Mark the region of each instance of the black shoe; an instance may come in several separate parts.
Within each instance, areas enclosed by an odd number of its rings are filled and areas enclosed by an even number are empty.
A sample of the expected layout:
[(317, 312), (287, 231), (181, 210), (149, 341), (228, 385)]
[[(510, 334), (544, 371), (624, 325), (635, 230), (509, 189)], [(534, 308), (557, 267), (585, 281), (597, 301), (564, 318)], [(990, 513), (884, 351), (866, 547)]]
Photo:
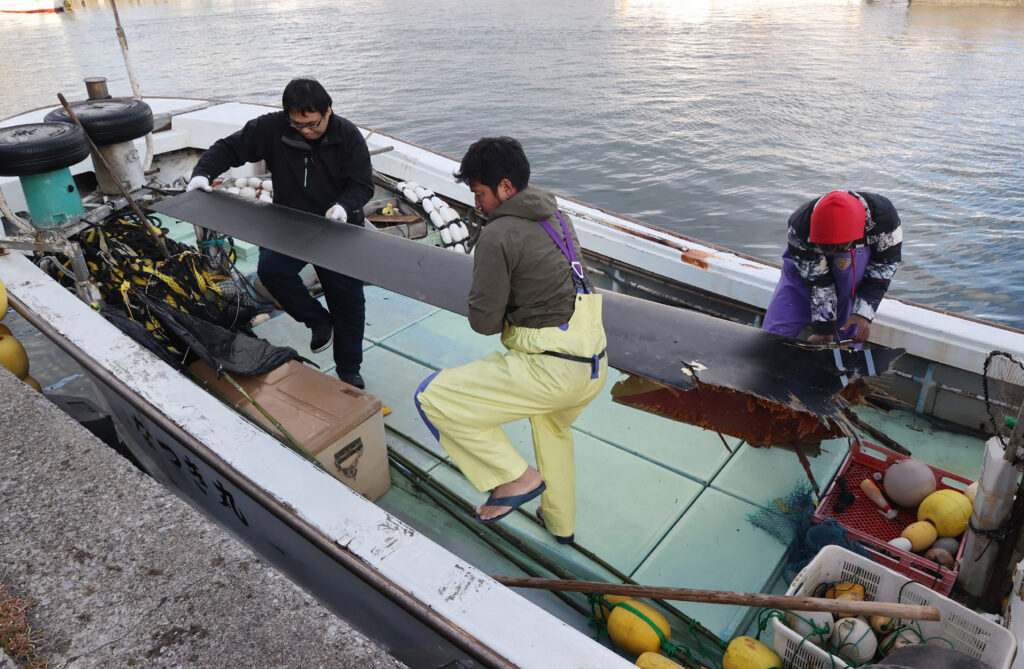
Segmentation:
[(312, 334), (310, 346), (313, 353), (318, 353), (327, 349), (333, 342), (333, 326), (329, 324), (321, 324), (312, 326)]
[(338, 372), (338, 376), (341, 381), (347, 384), (355, 387), (359, 389), (365, 389), (365, 382), (359, 373), (346, 373)]

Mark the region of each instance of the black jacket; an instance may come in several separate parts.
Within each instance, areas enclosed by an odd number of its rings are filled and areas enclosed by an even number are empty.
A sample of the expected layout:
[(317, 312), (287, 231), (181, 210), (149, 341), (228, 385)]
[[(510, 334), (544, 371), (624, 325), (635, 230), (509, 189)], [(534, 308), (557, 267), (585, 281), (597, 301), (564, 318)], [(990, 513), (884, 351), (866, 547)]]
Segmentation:
[[(853, 313), (872, 321), (893, 277), (902, 261), (902, 231), (900, 218), (889, 198), (865, 191), (848, 191), (861, 200), (866, 210), (865, 237), (856, 244), (870, 247), (871, 255), (862, 279), (856, 290)], [(803, 203), (790, 217), (788, 224), (788, 250), (796, 269), (810, 292), (812, 332), (819, 334), (832, 334), (836, 328), (835, 318), (838, 300), (834, 280), (827, 257), (816, 245), (809, 242), (811, 214), (820, 197)]]
[(283, 110), (252, 119), (240, 130), (216, 142), (202, 155), (193, 172), (193, 176), (205, 176), (211, 180), (228, 169), (250, 162), (265, 160), (274, 184), (273, 203), (323, 216), (333, 204), (340, 204), (346, 209), (349, 223), (361, 224), (363, 220), (362, 206), (371, 198), (374, 190), (370, 158), (366, 144), (359, 130), (349, 121), (332, 112), (327, 130), (318, 142), (309, 143), (289, 123), (289, 117)]

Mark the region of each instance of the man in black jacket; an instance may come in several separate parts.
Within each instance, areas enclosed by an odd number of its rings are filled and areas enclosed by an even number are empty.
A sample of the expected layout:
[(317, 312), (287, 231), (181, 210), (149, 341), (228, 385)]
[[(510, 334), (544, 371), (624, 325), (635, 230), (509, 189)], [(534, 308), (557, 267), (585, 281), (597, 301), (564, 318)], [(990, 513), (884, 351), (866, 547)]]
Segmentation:
[[(242, 129), (216, 142), (203, 155), (193, 171), (187, 190), (198, 188), (210, 191), (210, 181), (229, 168), (263, 160), (272, 174), (274, 203), (330, 218), (342, 224), (366, 225), (362, 209), (373, 193), (372, 171), (368, 149), (361, 133), (351, 122), (333, 113), (331, 97), (319, 82), (311, 79), (294, 79), (286, 87), (283, 94), (283, 111), (270, 113), (248, 121)], [(313, 330), (310, 346), (313, 352), (323, 351), (333, 343), (336, 372), (342, 381), (363, 389), (364, 382), (360, 374), (365, 312), (365, 302), (362, 282), (322, 267), (315, 267), (325, 296), (326, 309), (310, 295), (298, 274), (306, 262), (261, 247), (257, 275), (287, 313)]]

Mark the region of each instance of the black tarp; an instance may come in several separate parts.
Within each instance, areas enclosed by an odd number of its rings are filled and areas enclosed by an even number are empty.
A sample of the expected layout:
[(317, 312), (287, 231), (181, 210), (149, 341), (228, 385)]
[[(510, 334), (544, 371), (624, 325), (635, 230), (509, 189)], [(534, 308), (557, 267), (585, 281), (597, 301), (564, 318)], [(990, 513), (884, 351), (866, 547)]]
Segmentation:
[[(219, 375), (223, 372), (244, 376), (253, 376), (267, 373), (292, 359), (302, 359), (293, 348), (275, 346), (264, 340), (244, 333), (236, 332), (173, 308), (161, 302), (139, 295), (139, 299), (143, 301), (154, 316), (188, 348), (187, 352), (201, 359), (211, 366)], [(175, 365), (179, 367), (188, 359), (187, 355)]]

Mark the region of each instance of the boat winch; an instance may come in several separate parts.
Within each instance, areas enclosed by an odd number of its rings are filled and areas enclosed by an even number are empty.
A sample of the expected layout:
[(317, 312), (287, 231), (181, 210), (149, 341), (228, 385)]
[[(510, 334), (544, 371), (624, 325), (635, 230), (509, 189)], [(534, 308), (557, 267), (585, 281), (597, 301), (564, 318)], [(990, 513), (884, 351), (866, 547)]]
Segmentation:
[[(146, 184), (141, 156), (133, 141), (146, 135), (153, 130), (153, 118), (151, 109), (145, 102), (131, 98), (90, 99), (70, 103), (71, 108), (95, 146), (93, 156), (98, 192), (104, 195), (120, 196), (122, 187), (124, 191), (131, 192)], [(60, 107), (48, 113), (43, 119), (48, 122), (74, 123), (67, 109)], [(110, 173), (105, 169), (99, 169), (103, 158), (110, 169)], [(90, 88), (90, 95), (94, 94), (94, 89)], [(102, 158), (96, 157), (96, 153), (101, 154)]]
[(89, 155), (89, 143), (85, 132), (77, 126), (63, 123), (34, 123), (0, 128), (0, 176), (19, 176), (33, 226), (41, 229), (59, 227), (72, 222), (73, 217), (84, 214), (82, 201), (69, 168)]

